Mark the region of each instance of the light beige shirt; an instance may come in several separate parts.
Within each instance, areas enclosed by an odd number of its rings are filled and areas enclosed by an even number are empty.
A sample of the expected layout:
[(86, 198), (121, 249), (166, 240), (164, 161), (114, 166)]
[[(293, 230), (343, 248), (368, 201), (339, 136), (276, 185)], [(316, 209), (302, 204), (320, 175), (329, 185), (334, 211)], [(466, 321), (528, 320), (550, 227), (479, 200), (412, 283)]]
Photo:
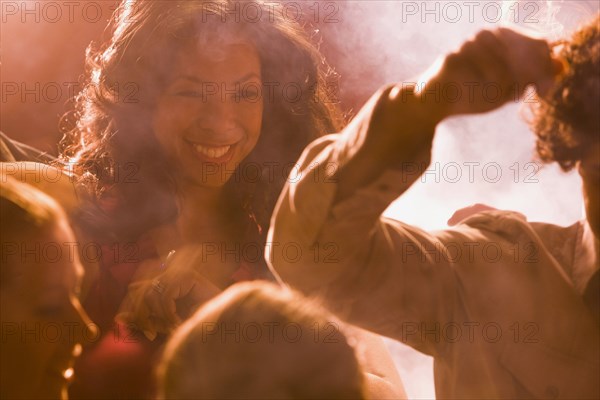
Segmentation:
[(335, 171), (352, 157), (368, 124), (360, 122), (369, 117), (371, 104), (342, 133), (321, 138), (310, 144), (299, 161), (300, 167), (289, 180), (280, 198), (273, 217), (266, 254), (272, 268), (285, 282), (306, 293), (321, 297), (327, 306), (350, 323), (406, 343), (418, 350), (434, 357), (434, 375), (437, 398), (566, 398), (600, 398), (600, 336), (597, 323), (582, 299), (583, 289), (598, 266), (598, 243), (584, 221), (568, 227), (527, 222), (524, 216), (514, 212), (488, 211), (471, 216), (452, 229), (430, 232), (382, 216), (383, 211), (409, 186), (400, 170), (388, 169), (368, 185), (356, 188), (353, 195), (334, 205), (336, 190)]

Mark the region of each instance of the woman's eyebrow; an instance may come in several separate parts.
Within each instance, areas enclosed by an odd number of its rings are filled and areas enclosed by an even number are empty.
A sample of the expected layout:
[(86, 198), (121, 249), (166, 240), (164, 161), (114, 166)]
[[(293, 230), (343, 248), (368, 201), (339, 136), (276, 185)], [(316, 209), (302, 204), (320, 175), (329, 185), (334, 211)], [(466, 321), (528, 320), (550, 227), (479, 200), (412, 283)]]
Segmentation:
[(177, 76), (171, 81), (174, 82), (181, 80), (186, 80), (191, 81), (195, 83), (201, 84), (203, 81), (203, 80), (199, 78), (192, 75), (181, 75)]
[(65, 291), (70, 289), (63, 285), (53, 285), (55, 284), (47, 286), (43, 286), (43, 291), (38, 295), (38, 299), (45, 300), (65, 297)]
[(248, 81), (252, 78), (256, 78), (260, 80), (261, 78), (257, 73), (253, 72), (252, 72), (245, 75), (239, 79), (234, 82), (234, 84), (240, 84), (244, 82)]
[[(190, 81), (194, 83), (200, 84), (208, 82), (208, 81), (202, 79), (196, 76), (190, 75), (179, 75), (174, 78), (173, 81), (174, 82), (181, 80), (185, 80)], [(261, 77), (255, 72), (251, 72), (234, 81), (233, 84), (240, 84), (248, 81), (253, 78), (259, 79), (260, 81)]]

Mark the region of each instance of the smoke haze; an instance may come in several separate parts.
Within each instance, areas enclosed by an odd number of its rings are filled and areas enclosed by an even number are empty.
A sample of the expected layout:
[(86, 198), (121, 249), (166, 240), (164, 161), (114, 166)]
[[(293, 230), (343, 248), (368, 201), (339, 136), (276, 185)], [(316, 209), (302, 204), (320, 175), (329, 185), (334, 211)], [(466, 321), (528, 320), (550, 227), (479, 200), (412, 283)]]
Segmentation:
[[(322, 32), (323, 42), (322, 49), (341, 77), (340, 96), (344, 108), (356, 111), (378, 87), (388, 82), (412, 81), (441, 55), (454, 50), (481, 29), (505, 26), (516, 28), (528, 34), (544, 37), (552, 41), (568, 35), (580, 23), (599, 11), (598, 1), (555, 1), (526, 0), (516, 1), (409, 1), (347, 0), (349, 1), (319, 1), (320, 19), (311, 23)], [(580, 179), (576, 173), (564, 174), (555, 165), (541, 166), (534, 158), (534, 139), (522, 117), (523, 103), (514, 103), (487, 115), (453, 119), (445, 122), (438, 128), (430, 171), (386, 211), (386, 215), (429, 230), (447, 228), (446, 222), (456, 210), (478, 202), (497, 208), (521, 212), (531, 220), (567, 225), (583, 217)], [(56, 82), (66, 90), (65, 82), (76, 83), (83, 70), (83, 50), (90, 40), (99, 38), (114, 1), (101, 2), (105, 16), (93, 23), (75, 13), (75, 24), (20, 23), (13, 18), (3, 25), (0, 46), (2, 50), (2, 82), (27, 82), (29, 88), (35, 82)], [(2, 96), (2, 130), (11, 136), (54, 153), (59, 135), (56, 128), (59, 115), (64, 112), (68, 96), (61, 96), (58, 102), (19, 102), (12, 96), (8, 102)], [(434, 399), (432, 359), (392, 340), (388, 342), (410, 398)]]

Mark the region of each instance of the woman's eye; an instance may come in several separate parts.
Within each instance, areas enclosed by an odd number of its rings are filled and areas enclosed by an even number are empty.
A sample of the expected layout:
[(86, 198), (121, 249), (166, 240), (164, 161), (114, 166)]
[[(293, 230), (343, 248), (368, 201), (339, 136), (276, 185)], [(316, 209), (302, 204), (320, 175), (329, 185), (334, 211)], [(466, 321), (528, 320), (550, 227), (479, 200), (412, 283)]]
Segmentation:
[(62, 306), (41, 306), (36, 309), (36, 314), (41, 317), (53, 317), (57, 316), (62, 315), (65, 310), (66, 309)]
[(244, 99), (249, 99), (254, 100), (258, 99), (259, 93), (257, 90), (244, 90), (240, 92), (240, 96)]
[(202, 93), (201, 91), (191, 90), (184, 90), (182, 91), (178, 91), (175, 93), (177, 96), (186, 97), (190, 97), (195, 98), (202, 97)]

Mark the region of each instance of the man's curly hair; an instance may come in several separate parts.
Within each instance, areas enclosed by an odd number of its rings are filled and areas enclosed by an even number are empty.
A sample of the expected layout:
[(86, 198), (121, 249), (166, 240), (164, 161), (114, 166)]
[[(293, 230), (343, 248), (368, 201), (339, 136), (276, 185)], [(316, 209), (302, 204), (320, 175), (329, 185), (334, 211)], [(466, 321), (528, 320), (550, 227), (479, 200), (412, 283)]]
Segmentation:
[(588, 147), (598, 145), (600, 133), (600, 13), (593, 20), (574, 33), (570, 41), (566, 43), (560, 54), (568, 66), (564, 74), (553, 90), (532, 107), (533, 115), (531, 126), (537, 136), (536, 151), (543, 162), (557, 162), (564, 171), (570, 171), (582, 157)]

